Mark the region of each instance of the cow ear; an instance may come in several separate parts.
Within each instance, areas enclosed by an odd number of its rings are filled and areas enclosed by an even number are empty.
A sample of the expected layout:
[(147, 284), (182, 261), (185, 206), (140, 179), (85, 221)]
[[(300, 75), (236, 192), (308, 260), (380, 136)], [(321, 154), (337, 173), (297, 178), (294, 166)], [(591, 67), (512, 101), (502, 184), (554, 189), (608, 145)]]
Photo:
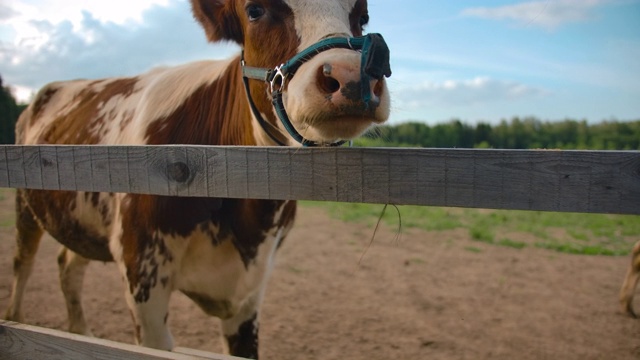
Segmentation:
[(241, 23), (234, 8), (234, 1), (230, 0), (191, 0), (193, 14), (196, 20), (200, 22), (204, 29), (209, 41), (214, 42), (225, 40), (233, 41), (241, 45), (243, 42), (243, 33)]

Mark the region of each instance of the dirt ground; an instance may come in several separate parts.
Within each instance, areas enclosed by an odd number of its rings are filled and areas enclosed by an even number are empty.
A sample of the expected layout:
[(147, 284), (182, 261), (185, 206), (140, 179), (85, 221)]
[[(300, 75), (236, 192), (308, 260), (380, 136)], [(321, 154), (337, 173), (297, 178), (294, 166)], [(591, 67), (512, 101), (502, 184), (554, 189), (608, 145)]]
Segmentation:
[[(394, 229), (382, 228), (369, 248), (373, 230), (367, 226), (333, 220), (318, 208), (301, 208), (295, 228), (279, 253), (279, 260), (271, 280), (261, 316), (261, 356), (266, 359), (528, 359), (640, 359), (640, 322), (618, 314), (617, 294), (629, 261), (628, 257), (593, 257), (569, 255), (531, 248), (520, 250), (471, 242), (466, 231), (430, 232), (411, 230), (396, 241)], [(114, 264), (92, 263), (86, 277), (84, 303), (87, 317), (94, 334), (99, 337), (129, 343), (134, 338), (130, 318), (122, 294), (124, 290)], [(42, 242), (34, 274), (29, 284), (24, 305), (27, 323), (57, 329), (66, 329), (66, 313), (57, 280), (56, 256), (58, 244), (47, 237)], [(221, 352), (218, 321), (206, 316), (183, 295), (176, 293), (171, 301), (170, 324), (178, 346)], [(0, 228), (0, 311), (4, 312), (8, 301), (12, 269), (11, 260), (14, 249), (13, 228), (5, 223)], [(6, 218), (13, 208), (11, 192), (4, 191), (5, 199), (0, 202), (0, 218)]]

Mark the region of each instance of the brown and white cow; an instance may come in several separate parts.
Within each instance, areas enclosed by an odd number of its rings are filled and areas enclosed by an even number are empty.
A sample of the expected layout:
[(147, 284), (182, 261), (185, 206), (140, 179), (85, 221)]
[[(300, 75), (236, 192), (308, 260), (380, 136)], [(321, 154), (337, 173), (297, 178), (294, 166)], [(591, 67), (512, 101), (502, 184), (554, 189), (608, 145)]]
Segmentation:
[(638, 317), (634, 310), (633, 303), (635, 291), (640, 281), (640, 240), (634, 246), (632, 251), (631, 260), (626, 276), (620, 291), (620, 301), (621, 311), (634, 318)]
[[(367, 0), (191, 0), (194, 16), (202, 25), (210, 42), (230, 40), (240, 44), (244, 53), (226, 61), (204, 61), (171, 68), (156, 69), (136, 77), (51, 83), (43, 88), (19, 120), (16, 131), (18, 144), (132, 144), (299, 145), (279, 119), (272, 103), (274, 85), (290, 122), (305, 144), (334, 144), (359, 135), (373, 124), (383, 123), (389, 116), (389, 97), (384, 77), (389, 76), (388, 49), (381, 37), (361, 39), (368, 20)], [(296, 202), (240, 199), (185, 198), (127, 194), (23, 190), (17, 192), (17, 248), (14, 265), (15, 277), (7, 319), (22, 320), (21, 302), (41, 236), (46, 230), (64, 246), (59, 256), (61, 282), (68, 309), (70, 332), (90, 334), (81, 306), (81, 288), (85, 270), (90, 260), (116, 261), (126, 286), (125, 294), (135, 325), (136, 343), (160, 349), (173, 349), (173, 341), (167, 323), (169, 298), (174, 289), (183, 292), (208, 314), (221, 318), (226, 347), (231, 354), (257, 358), (259, 310), (276, 251), (292, 226), (296, 210)], [(255, 79), (260, 69), (273, 69), (311, 47), (327, 43), (333, 44), (307, 53), (290, 73), (271, 76), (272, 84)], [(243, 72), (247, 76), (245, 93)]]

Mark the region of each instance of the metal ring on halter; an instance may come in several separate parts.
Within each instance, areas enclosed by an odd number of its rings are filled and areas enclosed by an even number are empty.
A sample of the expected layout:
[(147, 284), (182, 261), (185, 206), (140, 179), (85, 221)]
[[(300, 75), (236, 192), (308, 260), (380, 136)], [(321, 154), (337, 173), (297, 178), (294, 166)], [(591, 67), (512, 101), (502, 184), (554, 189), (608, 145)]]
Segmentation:
[(273, 77), (270, 82), (270, 90), (271, 94), (278, 92), (279, 93), (283, 92), (288, 75), (283, 72), (283, 68), (284, 64), (280, 64), (282, 65), (275, 67)]

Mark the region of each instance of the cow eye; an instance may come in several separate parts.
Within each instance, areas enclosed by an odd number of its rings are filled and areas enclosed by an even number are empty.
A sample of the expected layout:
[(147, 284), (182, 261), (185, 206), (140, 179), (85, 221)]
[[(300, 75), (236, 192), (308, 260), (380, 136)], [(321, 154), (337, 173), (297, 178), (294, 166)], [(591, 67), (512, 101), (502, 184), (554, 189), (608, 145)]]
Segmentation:
[(265, 13), (265, 9), (263, 6), (256, 4), (248, 4), (246, 8), (246, 12), (248, 17), (251, 22), (255, 21), (262, 17)]

